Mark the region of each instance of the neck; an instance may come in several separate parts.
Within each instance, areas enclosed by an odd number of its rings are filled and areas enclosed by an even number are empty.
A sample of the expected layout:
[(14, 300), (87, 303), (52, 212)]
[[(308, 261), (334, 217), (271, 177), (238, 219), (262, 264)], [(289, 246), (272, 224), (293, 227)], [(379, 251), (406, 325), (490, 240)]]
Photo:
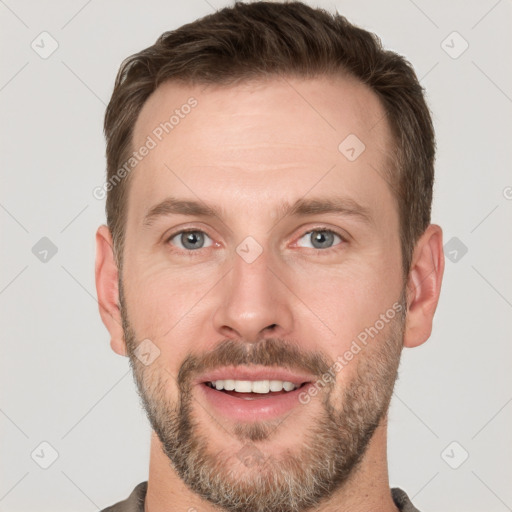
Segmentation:
[[(387, 439), (386, 431), (387, 425), (386, 417), (376, 430), (369, 444), (362, 461), (343, 486), (316, 508), (314, 512), (365, 512), (369, 510), (378, 510), (382, 512), (399, 512), (392, 499), (388, 478), (386, 443)], [(219, 512), (219, 508), (197, 495), (187, 487), (175, 471), (170, 461), (163, 451), (161, 444), (156, 434), (152, 432), (151, 442), (149, 476), (145, 507), (145, 512), (164, 512), (170, 509), (177, 510), (200, 510), (204, 512)]]

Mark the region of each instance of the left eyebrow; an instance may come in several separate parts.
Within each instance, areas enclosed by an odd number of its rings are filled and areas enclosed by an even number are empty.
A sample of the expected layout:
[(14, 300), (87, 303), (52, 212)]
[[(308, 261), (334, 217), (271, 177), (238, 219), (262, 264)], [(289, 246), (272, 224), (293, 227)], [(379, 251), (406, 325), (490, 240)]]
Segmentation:
[(373, 224), (373, 218), (370, 209), (360, 204), (350, 197), (330, 197), (324, 198), (299, 199), (290, 207), (286, 202), (281, 206), (281, 210), (285, 215), (296, 216), (303, 216), (325, 214), (335, 214), (357, 218), (367, 224)]
[[(291, 205), (287, 202), (281, 203), (278, 208), (279, 213), (283, 216), (302, 217), (310, 215), (329, 214), (335, 214), (353, 217), (358, 219), (369, 225), (375, 223), (369, 208), (360, 204), (353, 199), (348, 197), (329, 197), (327, 198), (313, 198), (309, 199), (301, 198)], [(144, 217), (143, 224), (146, 227), (151, 226), (157, 218), (173, 215), (182, 215), (200, 217), (215, 217), (222, 218), (221, 209), (195, 200), (185, 200), (172, 197), (169, 197), (151, 208)]]

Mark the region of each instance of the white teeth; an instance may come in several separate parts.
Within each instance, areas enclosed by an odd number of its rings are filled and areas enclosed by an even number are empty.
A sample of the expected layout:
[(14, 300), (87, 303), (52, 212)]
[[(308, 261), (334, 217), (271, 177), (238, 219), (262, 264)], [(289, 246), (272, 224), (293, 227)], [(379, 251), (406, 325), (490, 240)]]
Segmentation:
[(283, 381), (283, 387), (285, 390), (286, 391), (292, 391), (296, 387), (293, 383), (285, 381), (284, 383)]
[(246, 381), (228, 379), (224, 380), (219, 380), (208, 383), (217, 390), (225, 390), (234, 391), (242, 393), (248, 393), (250, 392), (263, 394), (271, 392), (278, 392), (284, 390), (288, 392), (300, 387), (288, 381), (271, 380), (251, 381)]
[[(250, 381), (243, 381), (235, 380), (234, 384), (235, 384), (234, 390), (238, 392), (243, 392), (248, 393), (252, 391), (252, 384), (254, 384)], [(225, 384), (222, 380), (222, 386)], [(219, 382), (218, 380), (217, 383)]]
[(268, 393), (270, 390), (270, 385), (269, 381), (254, 381), (252, 385), (252, 391), (255, 393)]
[(223, 389), (226, 390), (234, 390), (235, 388), (235, 380), (228, 379), (223, 381), (224, 383)]
[(281, 381), (275, 380), (271, 380), (270, 382), (269, 380), (270, 390), (271, 391), (281, 391), (283, 388), (283, 382)]

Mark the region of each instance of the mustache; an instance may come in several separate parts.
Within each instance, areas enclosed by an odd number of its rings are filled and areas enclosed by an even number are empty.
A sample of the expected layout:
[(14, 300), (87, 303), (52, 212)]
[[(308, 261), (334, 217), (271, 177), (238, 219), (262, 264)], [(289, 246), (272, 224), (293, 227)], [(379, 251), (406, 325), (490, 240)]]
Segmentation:
[(327, 372), (334, 362), (328, 356), (321, 352), (310, 353), (306, 354), (299, 350), (299, 344), (277, 338), (266, 338), (256, 343), (250, 343), (231, 339), (222, 341), (213, 349), (202, 355), (191, 353), (185, 358), (178, 373), (177, 381), (180, 388), (185, 389), (192, 380), (204, 373), (225, 366), (236, 366), (257, 365), (269, 367), (281, 367), (286, 369), (305, 372), (320, 377)]

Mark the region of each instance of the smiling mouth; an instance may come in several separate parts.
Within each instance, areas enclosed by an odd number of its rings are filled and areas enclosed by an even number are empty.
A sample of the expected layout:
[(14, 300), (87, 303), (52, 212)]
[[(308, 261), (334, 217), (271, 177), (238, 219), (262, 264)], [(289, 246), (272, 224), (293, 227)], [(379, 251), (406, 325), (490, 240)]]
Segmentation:
[(307, 382), (297, 385), (290, 382), (282, 381), (222, 381), (204, 382), (203, 385), (217, 391), (231, 396), (237, 398), (247, 400), (255, 400), (268, 398), (281, 395), (293, 394), (307, 384)]

